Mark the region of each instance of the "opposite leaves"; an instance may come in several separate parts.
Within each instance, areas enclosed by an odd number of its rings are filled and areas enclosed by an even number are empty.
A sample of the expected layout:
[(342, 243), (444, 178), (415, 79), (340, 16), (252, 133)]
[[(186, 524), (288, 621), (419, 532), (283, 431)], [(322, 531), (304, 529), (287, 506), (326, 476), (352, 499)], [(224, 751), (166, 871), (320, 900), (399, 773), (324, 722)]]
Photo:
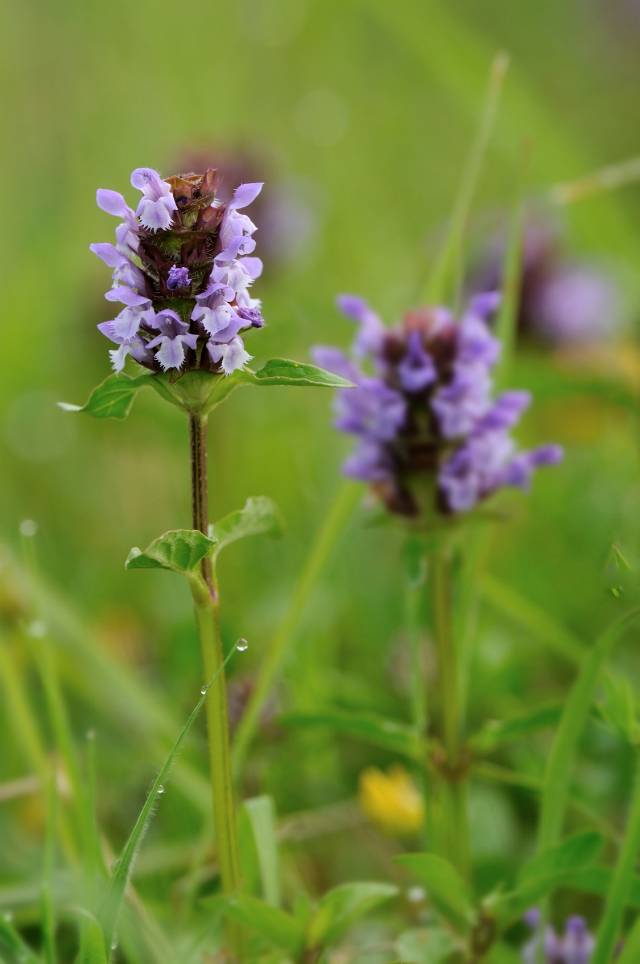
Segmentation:
[(186, 411), (205, 415), (227, 398), (232, 391), (244, 385), (349, 388), (354, 387), (349, 381), (315, 366), (286, 359), (271, 359), (257, 373), (247, 369), (239, 369), (229, 376), (198, 370), (176, 376), (172, 373), (143, 374), (133, 378), (125, 374), (111, 375), (92, 391), (87, 402), (82, 406), (61, 402), (57, 404), (66, 411), (83, 412), (97, 418), (114, 418), (122, 420), (128, 415), (135, 396), (141, 388), (151, 387), (166, 400)]

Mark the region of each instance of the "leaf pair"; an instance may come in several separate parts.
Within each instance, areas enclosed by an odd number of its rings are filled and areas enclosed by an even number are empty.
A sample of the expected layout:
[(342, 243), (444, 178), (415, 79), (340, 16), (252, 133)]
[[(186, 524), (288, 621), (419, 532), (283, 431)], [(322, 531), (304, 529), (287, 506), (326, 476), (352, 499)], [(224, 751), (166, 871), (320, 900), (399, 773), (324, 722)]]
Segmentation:
[(137, 548), (132, 549), (125, 563), (126, 569), (165, 569), (190, 577), (194, 575), (203, 559), (210, 556), (215, 559), (224, 547), (242, 538), (257, 535), (265, 535), (275, 538), (281, 537), (285, 529), (282, 517), (275, 503), (267, 497), (249, 497), (243, 510), (237, 510), (210, 526), (208, 537), (196, 530), (172, 530), (153, 541), (143, 552)]
[(294, 915), (254, 897), (241, 895), (230, 898), (215, 898), (208, 905), (234, 920), (257, 932), (271, 944), (291, 955), (295, 961), (301, 960), (309, 950), (319, 951), (338, 941), (356, 921), (382, 903), (397, 895), (398, 889), (393, 885), (371, 882), (359, 882), (339, 886), (325, 894), (318, 902), (315, 908), (311, 907), (306, 899), (298, 901)]
[(136, 396), (142, 388), (151, 387), (168, 401), (187, 411), (205, 415), (228, 397), (235, 389), (244, 385), (350, 388), (354, 386), (349, 381), (315, 366), (284, 359), (271, 359), (257, 373), (247, 369), (241, 369), (228, 376), (202, 371), (191, 371), (177, 377), (166, 373), (141, 375), (132, 377), (122, 373), (110, 375), (92, 391), (86, 403), (82, 406), (61, 402), (57, 404), (66, 411), (83, 412), (95, 418), (115, 418), (121, 420), (127, 417)]

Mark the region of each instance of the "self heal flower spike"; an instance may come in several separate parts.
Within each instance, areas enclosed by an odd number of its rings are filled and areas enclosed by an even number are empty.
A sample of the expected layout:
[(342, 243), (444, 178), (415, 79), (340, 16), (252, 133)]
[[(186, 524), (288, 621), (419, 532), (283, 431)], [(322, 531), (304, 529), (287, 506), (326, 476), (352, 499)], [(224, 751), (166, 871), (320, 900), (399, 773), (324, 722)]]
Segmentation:
[(216, 196), (217, 172), (211, 168), (204, 174), (177, 175), (164, 180), (151, 168), (137, 168), (131, 176), (131, 184), (143, 194), (135, 211), (114, 191), (98, 190), (97, 203), (103, 210), (123, 220), (116, 230), (116, 246), (105, 242), (91, 245), (91, 250), (113, 270), (113, 288), (104, 297), (125, 305), (116, 318), (97, 326), (119, 348), (111, 351), (113, 370), (121, 372), (128, 354), (153, 373), (201, 370), (226, 376), (243, 367), (252, 356), (244, 349), (243, 336), (252, 329), (264, 327), (260, 302), (250, 297), (249, 288), (262, 271), (261, 259), (249, 256), (255, 248), (255, 224), (241, 211), (258, 196), (263, 184), (241, 184), (226, 207)]
[(358, 326), (351, 359), (335, 348), (317, 347), (313, 352), (317, 363), (356, 384), (356, 390), (337, 393), (335, 427), (358, 437), (356, 449), (343, 465), (344, 475), (369, 482), (391, 511), (413, 517), (430, 510), (449, 515), (470, 511), (500, 488), (511, 486), (527, 489), (535, 468), (556, 463), (563, 457), (559, 446), (547, 445), (529, 452), (518, 452), (510, 432), (532, 400), (527, 392), (510, 391), (493, 398), (492, 371), (500, 356), (500, 344), (491, 333), (487, 323), (499, 305), (499, 295), (491, 291), (473, 297), (460, 321), (444, 308), (424, 308), (405, 314), (401, 324), (388, 329), (362, 299), (348, 295), (338, 297), (338, 308)]

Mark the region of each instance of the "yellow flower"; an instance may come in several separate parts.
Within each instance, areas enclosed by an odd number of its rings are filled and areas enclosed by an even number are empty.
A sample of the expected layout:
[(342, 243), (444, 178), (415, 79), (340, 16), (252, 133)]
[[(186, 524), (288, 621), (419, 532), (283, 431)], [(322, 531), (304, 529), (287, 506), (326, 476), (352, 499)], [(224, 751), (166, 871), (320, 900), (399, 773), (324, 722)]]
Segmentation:
[(359, 801), (363, 811), (378, 828), (389, 835), (405, 836), (414, 835), (421, 830), (424, 820), (424, 806), (423, 801), (411, 776), (400, 764), (390, 766), (386, 773), (374, 767), (367, 768), (360, 774), (359, 785)]

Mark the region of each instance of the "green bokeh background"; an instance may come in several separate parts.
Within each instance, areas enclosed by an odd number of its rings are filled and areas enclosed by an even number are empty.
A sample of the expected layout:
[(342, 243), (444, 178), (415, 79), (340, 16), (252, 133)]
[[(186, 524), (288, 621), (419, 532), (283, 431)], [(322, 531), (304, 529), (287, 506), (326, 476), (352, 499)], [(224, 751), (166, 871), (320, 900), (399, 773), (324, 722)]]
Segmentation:
[[(640, 13), (632, 0), (395, 0), (307, 0), (45, 2), (5, 2), (2, 15), (2, 345), (0, 353), (0, 534), (7, 547), (5, 580), (20, 552), (18, 526), (25, 517), (37, 520), (40, 567), (55, 596), (95, 635), (86, 636), (181, 721), (200, 688), (197, 649), (187, 589), (168, 574), (124, 572), (126, 554), (167, 529), (189, 525), (188, 435), (183, 416), (150, 393), (141, 394), (127, 423), (97, 422), (56, 409), (57, 399), (80, 402), (108, 372), (107, 343), (95, 325), (108, 317), (108, 270), (87, 250), (90, 242), (111, 240), (115, 222), (95, 206), (96, 187), (116, 189), (135, 199), (128, 177), (135, 166), (153, 166), (168, 176), (185, 156), (249, 154), (264, 174), (271, 212), (282, 202), (280, 243), (256, 287), (268, 326), (250, 339), (257, 364), (274, 355), (307, 360), (313, 343), (347, 344), (353, 331), (333, 306), (337, 291), (364, 294), (390, 323), (416, 300), (447, 218), (479, 115), (490, 62), (500, 49), (512, 60), (476, 203), (476, 216), (506, 208), (512, 200), (523, 140), (531, 144), (530, 192), (542, 204), (549, 187), (637, 153)], [(512, 520), (495, 532), (489, 569), (587, 644), (624, 603), (611, 594), (610, 547), (615, 542), (633, 565), (639, 555), (637, 429), (629, 389), (602, 381), (590, 388), (560, 374), (553, 357), (524, 351), (511, 375), (513, 386), (535, 386), (538, 397), (521, 430), (522, 442), (560, 441), (568, 451), (562, 467), (539, 474), (530, 498), (508, 498)], [(221, 564), (224, 641), (246, 636), (250, 650), (232, 663), (231, 677), (252, 677), (281, 616), (309, 546), (339, 485), (339, 465), (350, 444), (331, 429), (330, 391), (250, 390), (235, 393), (210, 419), (211, 516), (242, 506), (248, 495), (269, 494), (282, 509), (289, 531), (281, 543), (252, 541), (230, 548)], [(278, 693), (279, 709), (311, 709), (328, 704), (374, 710), (409, 720), (398, 538), (392, 530), (367, 528), (355, 520), (308, 608)], [(249, 762), (245, 791), (273, 793), (281, 814), (353, 798), (363, 766), (392, 762), (392, 755), (320, 731), (290, 732), (271, 726), (264, 730)], [(99, 733), (100, 816), (118, 846), (161, 759), (120, 714), (118, 693), (94, 697), (110, 681), (98, 679), (60, 638), (60, 653), (77, 735), (94, 725)], [(574, 668), (505, 617), (484, 606), (472, 674), (470, 719), (474, 725), (565, 693)], [(606, 263), (620, 280), (632, 340), (639, 291), (640, 189), (633, 185), (560, 211), (570, 253)], [(536, 798), (481, 785), (474, 796), (473, 827), (480, 876), (492, 882), (531, 846)], [(613, 739), (591, 726), (577, 779), (589, 799), (621, 822), (628, 790), (629, 762)], [(312, 891), (357, 874), (381, 875), (378, 844), (340, 834), (291, 858)], [(7, 856), (1, 884), (12, 889), (36, 876), (40, 838), (16, 804), (0, 811)], [(177, 793), (164, 804), (147, 846), (192, 841), (199, 832), (201, 815)], [(0, 730), (0, 780), (20, 777), (29, 770), (8, 720)], [(514, 750), (510, 762), (541, 773), (548, 742)], [(142, 885), (160, 905), (173, 878), (169, 870)], [(204, 773), (201, 742), (188, 754)], [(633, 651), (622, 655), (630, 674), (639, 667)], [(35, 706), (39, 700), (37, 680), (26, 671)]]

